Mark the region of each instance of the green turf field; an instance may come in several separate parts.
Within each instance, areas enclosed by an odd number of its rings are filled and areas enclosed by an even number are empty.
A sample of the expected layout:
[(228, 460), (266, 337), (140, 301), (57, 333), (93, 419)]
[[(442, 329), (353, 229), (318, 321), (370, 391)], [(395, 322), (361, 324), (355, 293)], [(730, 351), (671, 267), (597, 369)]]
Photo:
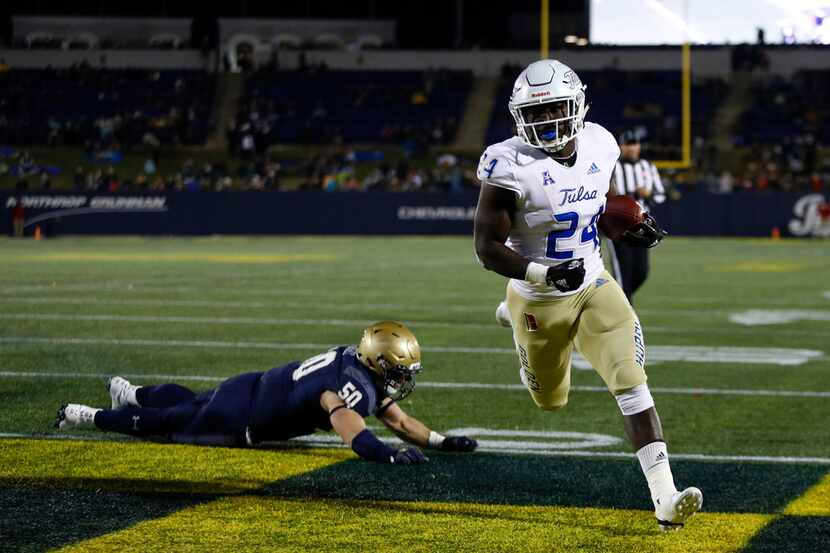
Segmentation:
[[(668, 238), (652, 255), (652, 276), (635, 300), (647, 340), (649, 381), (664, 424), (677, 485), (696, 485), (705, 492), (704, 509), (682, 532), (662, 536), (656, 529), (644, 479), (625, 441), (618, 407), (583, 360), (575, 359), (570, 405), (555, 413), (539, 411), (519, 383), (509, 330), (496, 325), (493, 313), (504, 292), (505, 280), (478, 267), (469, 238), (115, 238), (0, 241), (0, 550), (40, 551), (53, 548), (77, 551), (152, 550), (384, 551), (826, 551), (830, 542), (830, 279), (830, 242)], [(431, 455), (430, 465), (408, 468), (367, 464), (323, 434), (310, 442), (251, 450), (214, 449), (146, 443), (79, 430), (59, 439), (50, 426), (59, 404), (68, 401), (106, 406), (105, 374), (123, 374), (139, 385), (173, 380), (201, 391), (238, 372), (260, 370), (318, 353), (330, 346), (356, 342), (364, 325), (388, 317), (408, 322), (424, 348), (424, 369), (417, 390), (402, 407), (438, 430), (474, 433), (482, 447), (472, 456)]]

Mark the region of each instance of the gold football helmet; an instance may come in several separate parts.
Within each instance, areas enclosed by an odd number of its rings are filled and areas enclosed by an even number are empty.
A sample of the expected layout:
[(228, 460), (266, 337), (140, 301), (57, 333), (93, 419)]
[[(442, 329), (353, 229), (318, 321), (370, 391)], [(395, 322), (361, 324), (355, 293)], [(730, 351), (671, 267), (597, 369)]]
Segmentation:
[(415, 376), (421, 371), (421, 353), (419, 344), (414, 334), (404, 325), (395, 321), (380, 321), (366, 328), (357, 349), (357, 358), (382, 380), (385, 392), (394, 400), (399, 400), (411, 393), (415, 385)]

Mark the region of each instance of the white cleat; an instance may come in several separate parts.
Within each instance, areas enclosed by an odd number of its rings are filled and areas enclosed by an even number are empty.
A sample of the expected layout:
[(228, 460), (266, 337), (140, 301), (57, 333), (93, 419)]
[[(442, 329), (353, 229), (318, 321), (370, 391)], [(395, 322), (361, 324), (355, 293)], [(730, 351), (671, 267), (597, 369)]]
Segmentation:
[(118, 376), (112, 376), (107, 382), (107, 388), (111, 398), (111, 408), (114, 410), (126, 406), (138, 406), (135, 400), (135, 392), (139, 386), (132, 385), (128, 380)]
[(684, 526), (686, 520), (701, 509), (703, 501), (703, 496), (701, 491), (695, 487), (690, 487), (680, 492), (676, 492), (669, 497), (661, 504), (657, 506), (655, 513), (660, 529), (664, 532), (678, 530)]
[(502, 301), (497, 308), (495, 314), (496, 319), (498, 323), (502, 326), (510, 328), (512, 326), (509, 311), (506, 305), (506, 302)]
[(62, 430), (68, 427), (75, 427), (94, 426), (94, 418), (99, 409), (93, 408), (85, 405), (77, 404), (65, 404), (59, 409), (54, 427)]

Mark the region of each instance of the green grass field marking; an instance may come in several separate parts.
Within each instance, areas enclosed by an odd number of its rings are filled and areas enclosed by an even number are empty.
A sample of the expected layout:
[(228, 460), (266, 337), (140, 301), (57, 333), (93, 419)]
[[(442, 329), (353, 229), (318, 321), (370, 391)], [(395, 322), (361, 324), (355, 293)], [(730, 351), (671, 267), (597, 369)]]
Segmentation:
[[(651, 504), (647, 487), (636, 459), (617, 460), (561, 457), (548, 457), (477, 453), (471, 456), (433, 454), (434, 462), (408, 470), (405, 487), (399, 484), (400, 472), (392, 468), (380, 467), (354, 460), (288, 478), (268, 487), (269, 493), (285, 497), (309, 496), (336, 499), (385, 499), (407, 501), (433, 501), (578, 507), (602, 507), (624, 509), (642, 509)], [(672, 468), (678, 486), (695, 485), (704, 491), (706, 511), (731, 512), (778, 513), (826, 475), (827, 466), (710, 462), (673, 461)]]
[(265, 450), (214, 448), (144, 442), (69, 441), (25, 439), (0, 439), (0, 485), (31, 486), (58, 488), (104, 489), (111, 491), (152, 493), (225, 494), (257, 489), (267, 484), (354, 457), (350, 451), (336, 450), (271, 451)]
[[(167, 494), (150, 494), (133, 491), (122, 493), (112, 491), (104, 484), (98, 487), (87, 489), (56, 487), (31, 487), (0, 484), (0, 551), (38, 552), (118, 531), (147, 520), (166, 516), (178, 510), (212, 499), (211, 495)], [(130, 550), (138, 550), (141, 541), (131, 545)]]
[[(213, 501), (208, 484), (164, 469), (166, 456), (154, 457), (156, 474), (138, 482), (112, 472), (107, 481), (69, 475), (47, 488), (48, 474), (30, 478), (23, 488), (4, 479), (2, 494), (11, 489), (12, 505), (30, 505), (16, 521), (31, 518), (29, 537), (48, 533), (52, 519), (75, 505), (92, 508), (94, 517), (111, 521), (104, 506), (139, 526), (114, 535), (122, 550), (137, 543), (167, 553), (166, 533), (141, 534), (140, 528), (163, 528), (178, 549), (230, 549), (239, 543), (270, 550), (367, 549), (354, 535), (369, 534), (370, 545), (411, 550), (550, 550), (561, 543), (565, 551), (735, 550), (748, 543), (749, 550), (817, 550), (822, 545), (809, 537), (826, 531), (826, 466), (748, 463), (673, 461), (678, 484), (699, 484), (707, 495), (703, 510), (681, 536), (655, 536), (642, 477), (633, 458), (618, 461), (504, 456), (506, 462), (453, 467), (437, 455), (426, 479), (412, 484), (421, 471), (389, 473), (356, 462), (320, 469), (342, 486), (356, 485), (344, 475), (364, 479), (374, 491), (357, 501), (318, 476), (290, 477), (288, 486), (229, 480), (226, 485), (240, 500)], [(0, 320), (0, 336), (197, 342), (354, 343), (364, 322), (388, 318), (436, 323), (416, 329), (426, 351), (424, 381), (518, 384), (515, 356), (468, 348), (512, 349), (510, 331), (496, 327), (492, 312), (504, 295), (505, 279), (481, 269), (474, 257), (471, 237), (244, 237), (228, 238), (62, 237), (39, 241), (0, 239), (5, 263), (0, 274), (0, 309), (3, 313), (62, 314), (90, 316), (226, 318), (225, 323), (97, 320)], [(810, 240), (669, 239), (651, 252), (652, 274), (635, 300), (649, 346), (787, 348), (828, 352), (824, 321), (795, 320), (774, 328), (748, 328), (729, 322), (729, 315), (752, 309), (826, 309), (830, 242)], [(796, 366), (665, 361), (647, 368), (672, 454), (830, 457), (826, 427), (830, 406), (825, 397), (727, 396), (656, 393), (657, 389), (688, 388), (827, 391), (828, 355)], [(55, 346), (42, 342), (2, 344), (0, 372), (228, 376), (245, 371), (266, 369), (320, 351), (190, 347), (126, 347), (114, 343)], [(440, 430), (463, 427), (594, 432), (624, 438), (618, 409), (611, 398), (599, 393), (574, 392), (567, 408), (555, 414), (540, 412), (521, 390), (422, 388), (404, 402), (405, 409)], [(0, 432), (48, 433), (56, 406), (68, 400), (100, 405), (109, 401), (102, 384), (89, 379), (0, 378)], [(223, 506), (220, 514), (201, 525), (202, 503), (183, 515), (147, 522), (136, 491), (105, 491), (119, 484), (147, 487), (146, 503), (150, 518), (167, 515), (194, 499)], [(485, 472), (493, 478), (490, 489), (475, 481), (464, 491), (451, 481), (461, 470)], [(330, 262), (311, 260), (251, 264), (245, 259), (337, 254), (335, 276)], [(575, 386), (602, 386), (594, 372), (573, 370)], [(629, 495), (615, 490), (613, 478), (593, 473), (618, 466), (611, 474), (621, 476)], [(287, 321), (279, 325), (231, 323), (230, 319), (272, 318)], [(578, 489), (580, 478), (614, 500), (598, 498)], [(69, 529), (47, 544), (60, 545), (97, 533), (72, 536)], [(559, 465), (569, 479), (538, 480)], [(70, 258), (81, 254), (85, 261), (33, 261), (34, 257)], [(492, 508), (476, 502), (501, 495), (502, 505)], [(181, 498), (189, 479), (203, 491)], [(504, 489), (526, 503), (505, 506)], [(522, 522), (545, 499), (544, 515)], [(341, 319), (351, 323), (326, 326), (312, 319)], [(127, 452), (138, 444), (122, 442), (108, 445)], [(44, 451), (36, 456), (47, 467), (55, 464)], [(192, 381), (194, 389), (206, 389), (215, 383)], [(9, 454), (2, 459), (6, 467), (20, 462)], [(103, 522), (105, 532), (125, 525)], [(270, 458), (283, 452), (252, 452)], [(200, 261), (214, 255), (228, 262)], [(504, 471), (507, 485), (495, 480)]]
[(100, 262), (165, 263), (200, 262), (243, 264), (251, 263), (258, 264), (270, 264), (274, 263), (335, 261), (336, 256), (323, 254), (212, 254), (182, 253), (104, 253), (82, 252), (62, 252), (25, 255), (19, 255), (15, 257), (15, 261), (24, 262), (46, 262), (77, 263)]
[(307, 500), (236, 496), (185, 509), (166, 517), (141, 523), (131, 528), (65, 548), (62, 552), (79, 551), (90, 552), (120, 550), (140, 541), (146, 551), (262, 550), (275, 551), (333, 551), (356, 552), (375, 551), (440, 552), (473, 551), (523, 551), (686, 552), (716, 553), (737, 550), (771, 518), (767, 515), (703, 513), (694, 518), (682, 533), (660, 535), (651, 512), (616, 509), (586, 509), (562, 507), (535, 507), (419, 502)]

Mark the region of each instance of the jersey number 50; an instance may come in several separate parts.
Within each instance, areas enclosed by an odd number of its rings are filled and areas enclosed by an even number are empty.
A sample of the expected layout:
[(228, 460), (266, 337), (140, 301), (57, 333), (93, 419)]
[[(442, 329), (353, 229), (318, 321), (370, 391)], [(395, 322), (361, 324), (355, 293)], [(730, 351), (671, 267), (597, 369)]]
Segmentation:
[[(568, 228), (553, 231), (548, 234), (546, 253), (546, 257), (553, 259), (563, 260), (573, 258), (573, 250), (557, 250), (556, 245), (557, 239), (566, 239), (572, 237), (576, 232), (579, 221), (579, 214), (576, 212), (566, 212), (554, 214), (554, 219), (561, 223), (565, 222), (569, 223)], [(603, 211), (603, 207), (600, 207), (599, 211), (592, 217), (588, 225), (582, 230), (580, 243), (594, 242), (594, 248), (599, 246), (596, 223)]]
[(301, 378), (332, 363), (335, 359), (337, 355), (337, 351), (331, 351), (312, 357), (303, 362), (298, 368), (293, 371), (292, 378), (295, 382)]
[(362, 393), (358, 390), (352, 382), (347, 382), (338, 393), (338, 396), (346, 403), (349, 408), (353, 408), (363, 397)]

